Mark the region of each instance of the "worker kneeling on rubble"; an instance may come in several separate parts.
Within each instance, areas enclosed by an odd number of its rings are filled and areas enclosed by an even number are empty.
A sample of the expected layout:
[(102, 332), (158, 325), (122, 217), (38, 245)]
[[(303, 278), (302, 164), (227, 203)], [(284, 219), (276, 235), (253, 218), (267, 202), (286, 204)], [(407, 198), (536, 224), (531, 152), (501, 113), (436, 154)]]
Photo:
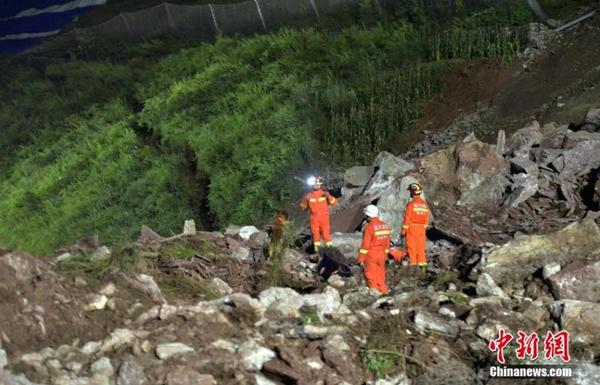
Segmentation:
[[(390, 253), (391, 233), (391, 227), (378, 218), (379, 213), (377, 207), (373, 205), (369, 205), (364, 210), (368, 223), (363, 230), (363, 236), (361, 248), (359, 249), (358, 262), (362, 265), (365, 279), (369, 287), (376, 289), (383, 294), (387, 294), (389, 289), (385, 282), (386, 276), (386, 262)], [(398, 250), (393, 250), (392, 256), (398, 263), (406, 254)]]

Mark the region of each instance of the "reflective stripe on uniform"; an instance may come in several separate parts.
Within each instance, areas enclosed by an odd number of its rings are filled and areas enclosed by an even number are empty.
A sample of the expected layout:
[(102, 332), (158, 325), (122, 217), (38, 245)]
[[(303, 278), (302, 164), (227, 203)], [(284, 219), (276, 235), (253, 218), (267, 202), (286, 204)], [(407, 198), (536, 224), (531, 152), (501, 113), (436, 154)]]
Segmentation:
[(317, 199), (319, 200), (317, 201), (321, 202), (326, 200), (328, 198), (324, 197), (321, 197)]
[(382, 230), (380, 231), (376, 231), (375, 234), (376, 236), (385, 235), (390, 235), (391, 233), (391, 231), (389, 230)]
[(429, 209), (423, 208), (414, 208), (412, 209), (416, 212), (429, 212)]
[(318, 201), (314, 198), (312, 198), (308, 200), (310, 201), (308, 202), (314, 202)]
[(361, 254), (367, 254), (368, 252), (368, 250), (364, 249), (360, 249), (359, 252)]
[(319, 241), (315, 242), (314, 243), (315, 246), (320, 246), (321, 244), (321, 242)]
[(385, 252), (386, 254), (389, 253), (389, 249), (385, 249)]
[(408, 229), (409, 227), (409, 225), (403, 225), (402, 228), (404, 229)]
[(330, 204), (334, 204), (336, 201), (337, 200), (333, 197), (331, 197), (331, 199), (329, 201)]
[(326, 246), (331, 247), (333, 244), (333, 242), (326, 242)]

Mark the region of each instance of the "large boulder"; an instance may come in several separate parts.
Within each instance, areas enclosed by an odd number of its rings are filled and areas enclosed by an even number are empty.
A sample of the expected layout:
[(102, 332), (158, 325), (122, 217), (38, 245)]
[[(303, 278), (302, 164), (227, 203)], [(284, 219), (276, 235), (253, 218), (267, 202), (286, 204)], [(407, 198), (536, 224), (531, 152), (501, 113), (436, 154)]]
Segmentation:
[(527, 278), (550, 262), (556, 262), (564, 266), (574, 261), (583, 260), (591, 256), (600, 259), (595, 253), (600, 247), (600, 230), (595, 222), (589, 218), (581, 222), (573, 223), (558, 231), (544, 235), (534, 235), (518, 237), (502, 246), (493, 249), (485, 254), (480, 263), (482, 272), (487, 272), (498, 285), (521, 283)]
[(536, 145), (540, 144), (544, 137), (540, 125), (537, 121), (533, 121), (528, 125), (518, 130), (511, 136), (509, 141), (509, 145), (511, 149), (516, 150), (529, 149)]
[(587, 113), (584, 120), (584, 124), (588, 125), (592, 125), (596, 128), (600, 128), (600, 108), (591, 108)]
[(429, 195), (429, 201), (451, 204), (460, 203), (466, 206), (475, 206), (480, 208), (491, 207), (497, 207), (507, 184), (499, 177), (508, 173), (508, 163), (502, 156), (498, 155), (493, 147), (478, 140), (474, 140), (466, 143), (460, 143), (426, 156), (421, 162), (422, 176), (425, 190)]
[(568, 266), (557, 273), (548, 277), (548, 281), (554, 295), (557, 299), (573, 299), (592, 302), (600, 302), (600, 285), (597, 284), (600, 282), (600, 261), (588, 264), (575, 263)]
[(600, 133), (592, 133), (582, 131), (574, 133), (568, 133), (565, 145), (566, 151), (551, 163), (554, 168), (559, 172), (559, 175), (562, 180), (574, 180), (579, 176), (587, 174), (593, 169), (600, 167)]
[(372, 176), (374, 172), (374, 167), (370, 166), (355, 166), (346, 170), (344, 174), (344, 181), (346, 185), (356, 187), (360, 187), (364, 186), (368, 183)]
[(551, 311), (554, 317), (560, 321), (560, 325), (563, 330), (568, 330), (571, 337), (571, 343), (575, 345), (584, 346), (600, 343), (600, 324), (597, 319), (600, 319), (600, 304), (591, 302), (572, 300), (567, 299), (558, 301), (551, 305)]
[(406, 161), (387, 152), (381, 152), (377, 157), (375, 161), (375, 166), (377, 167), (377, 171), (369, 183), (363, 195), (376, 196), (387, 189), (396, 179), (404, 175), (408, 172), (414, 169), (414, 163)]
[(362, 243), (362, 233), (358, 232), (353, 233), (334, 233), (332, 236), (332, 246), (337, 249), (347, 258), (353, 260), (357, 258), (358, 252)]

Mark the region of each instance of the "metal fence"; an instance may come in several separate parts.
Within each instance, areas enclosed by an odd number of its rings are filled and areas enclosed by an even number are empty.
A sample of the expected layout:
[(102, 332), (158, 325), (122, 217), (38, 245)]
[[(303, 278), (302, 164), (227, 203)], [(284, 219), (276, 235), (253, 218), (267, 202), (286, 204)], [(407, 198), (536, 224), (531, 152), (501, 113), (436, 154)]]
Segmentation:
[(250, 0), (244, 2), (229, 4), (185, 5), (163, 3), (148, 9), (127, 13), (122, 13), (103, 23), (92, 27), (72, 30), (57, 37), (34, 50), (50, 49), (68, 46), (84, 39), (93, 39), (134, 43), (164, 35), (197, 41), (209, 41), (215, 39), (218, 34), (229, 35), (248, 35), (273, 31), (285, 26), (314, 21), (325, 15), (339, 12), (360, 5), (371, 5), (383, 12), (391, 12), (400, 7), (421, 7), (425, 9), (435, 9), (445, 11), (459, 9), (476, 9), (504, 3), (516, 2), (520, 0)]

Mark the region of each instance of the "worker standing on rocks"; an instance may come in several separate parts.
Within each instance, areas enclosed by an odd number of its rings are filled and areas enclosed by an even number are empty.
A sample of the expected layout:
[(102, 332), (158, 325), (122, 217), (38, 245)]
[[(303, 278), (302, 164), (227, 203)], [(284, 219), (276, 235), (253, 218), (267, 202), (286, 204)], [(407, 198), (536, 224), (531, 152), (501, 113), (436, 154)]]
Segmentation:
[(323, 179), (319, 177), (312, 177), (306, 182), (313, 187), (313, 191), (306, 195), (303, 199), (300, 206), (302, 210), (309, 210), (310, 214), (310, 228), (312, 236), (315, 253), (317, 253), (321, 244), (321, 239), (323, 239), (327, 247), (332, 246), (332, 242), (330, 232), (330, 219), (329, 206), (336, 206), (337, 202), (336, 198), (329, 194), (329, 192), (323, 190)]
[(373, 288), (384, 294), (388, 293), (389, 289), (385, 282), (386, 274), (385, 268), (391, 241), (391, 227), (378, 218), (379, 214), (378, 208), (373, 205), (368, 205), (364, 210), (368, 223), (363, 230), (363, 236), (361, 248), (359, 249), (358, 262), (362, 265), (365, 279), (369, 288)]
[(425, 253), (426, 249), (426, 230), (429, 224), (430, 210), (425, 200), (421, 198), (422, 190), (421, 185), (417, 182), (410, 184), (408, 189), (411, 195), (411, 200), (406, 207), (401, 234), (406, 237), (406, 246), (409, 257), (409, 263), (413, 266), (418, 265), (424, 272), (426, 269), (427, 261)]

